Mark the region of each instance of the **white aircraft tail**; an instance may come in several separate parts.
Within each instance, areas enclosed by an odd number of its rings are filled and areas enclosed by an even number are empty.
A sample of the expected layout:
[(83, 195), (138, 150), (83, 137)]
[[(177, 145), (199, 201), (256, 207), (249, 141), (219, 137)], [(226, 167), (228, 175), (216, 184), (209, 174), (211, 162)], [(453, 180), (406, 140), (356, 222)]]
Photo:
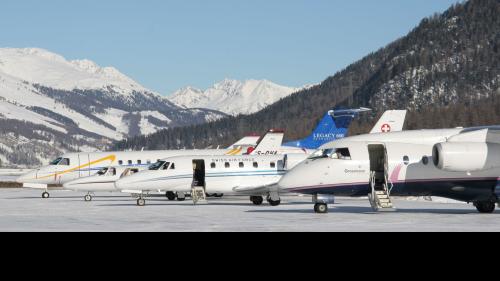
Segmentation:
[(260, 138), (260, 136), (246, 136), (234, 144), (229, 147), (228, 149), (235, 149), (240, 147), (245, 148), (250, 147), (254, 147), (257, 145)]
[(383, 115), (379, 120), (370, 133), (372, 134), (381, 133), (397, 132), (402, 131), (405, 123), (407, 112), (406, 110), (389, 110), (391, 111), (386, 111)]
[(249, 155), (277, 155), (282, 145), (284, 137), (284, 130), (270, 130), (264, 135), (255, 148)]

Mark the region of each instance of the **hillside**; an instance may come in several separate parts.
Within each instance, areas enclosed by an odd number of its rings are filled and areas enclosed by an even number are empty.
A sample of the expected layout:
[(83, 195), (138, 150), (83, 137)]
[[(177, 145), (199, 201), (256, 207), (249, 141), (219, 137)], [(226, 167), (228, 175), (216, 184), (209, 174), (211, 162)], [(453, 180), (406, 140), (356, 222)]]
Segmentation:
[(377, 116), (386, 109), (410, 109), (407, 129), (494, 124), (500, 124), (500, 107), (497, 107), (500, 94), (500, 16), (500, 0), (472, 0), (454, 6), (445, 12), (425, 19), (408, 35), (369, 55), (326, 80), (319, 85), (299, 92), (253, 115), (227, 118), (209, 124), (161, 131), (149, 136), (141, 136), (117, 143), (115, 148), (151, 148), (203, 147), (213, 144), (229, 144), (248, 132), (263, 132), (272, 127), (287, 129), (287, 139), (295, 139), (308, 135), (324, 112), (336, 106), (365, 106), (375, 109), (373, 114), (355, 123), (352, 129), (353, 134), (364, 132), (371, 126)]
[(178, 107), (159, 95), (145, 88), (112, 67), (101, 67), (88, 60), (69, 61), (61, 56), (42, 49), (19, 49), (5, 48), (0, 50), (0, 165), (5, 166), (19, 165), (24, 166), (37, 166), (64, 152), (70, 151), (106, 149), (112, 142), (136, 135), (153, 133), (166, 128), (203, 123), (225, 117), (222, 113), (209, 110), (191, 110)]

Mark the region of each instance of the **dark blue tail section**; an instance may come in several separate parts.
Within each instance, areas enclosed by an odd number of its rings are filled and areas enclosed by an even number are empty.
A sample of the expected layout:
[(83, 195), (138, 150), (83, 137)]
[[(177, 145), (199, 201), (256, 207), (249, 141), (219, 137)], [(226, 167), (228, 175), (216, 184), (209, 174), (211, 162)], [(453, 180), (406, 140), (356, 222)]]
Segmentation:
[(362, 112), (369, 111), (369, 109), (362, 108), (360, 109), (347, 109), (333, 110), (326, 113), (324, 117), (310, 136), (304, 139), (283, 144), (284, 146), (301, 148), (314, 150), (319, 148), (323, 145), (338, 139), (341, 139), (347, 136), (349, 128), (354, 118), (355, 118)]

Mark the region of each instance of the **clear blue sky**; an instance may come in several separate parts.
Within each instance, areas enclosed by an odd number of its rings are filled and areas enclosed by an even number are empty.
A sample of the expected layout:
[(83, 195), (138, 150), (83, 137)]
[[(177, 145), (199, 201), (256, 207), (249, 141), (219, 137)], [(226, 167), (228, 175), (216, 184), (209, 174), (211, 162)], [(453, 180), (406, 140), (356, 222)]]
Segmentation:
[(445, 10), (457, 0), (242, 0), (26, 0), (2, 0), (0, 8), (0, 47), (39, 47), (58, 53), (69, 59), (90, 59), (103, 66), (114, 66), (145, 86), (166, 95), (179, 88), (190, 85), (204, 89), (225, 78), (244, 79), (268, 79), (285, 85), (296, 86), (319, 82), (369, 53), (404, 35), (419, 23), (422, 18)]

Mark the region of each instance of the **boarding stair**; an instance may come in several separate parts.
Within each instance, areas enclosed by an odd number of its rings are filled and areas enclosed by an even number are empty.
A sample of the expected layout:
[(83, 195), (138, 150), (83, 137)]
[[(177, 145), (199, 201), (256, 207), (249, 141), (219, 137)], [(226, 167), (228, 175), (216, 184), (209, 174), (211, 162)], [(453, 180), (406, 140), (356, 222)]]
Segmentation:
[(371, 205), (374, 211), (379, 212), (390, 212), (395, 210), (392, 200), (390, 196), (391, 190), (389, 182), (387, 177), (382, 181), (377, 180), (377, 172), (372, 172), (370, 181), (371, 187), (371, 192), (368, 197)]
[(191, 193), (192, 198), (193, 202), (195, 205), (204, 204), (208, 204), (205, 188), (204, 186), (197, 186), (193, 184), (192, 186)]

